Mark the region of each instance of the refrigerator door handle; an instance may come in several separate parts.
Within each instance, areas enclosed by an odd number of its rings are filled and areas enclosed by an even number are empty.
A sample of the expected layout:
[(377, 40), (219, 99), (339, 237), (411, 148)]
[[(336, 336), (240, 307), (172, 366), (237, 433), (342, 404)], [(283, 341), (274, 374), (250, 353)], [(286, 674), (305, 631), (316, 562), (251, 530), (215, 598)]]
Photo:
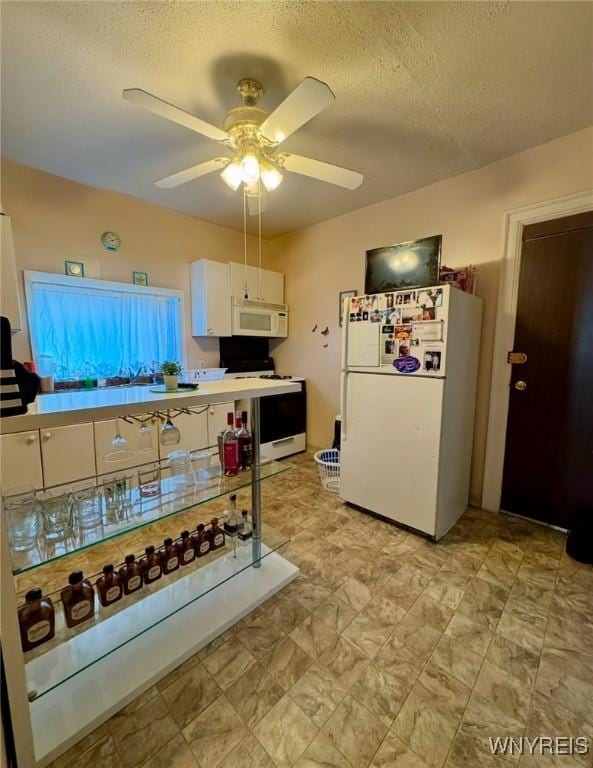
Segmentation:
[(341, 374), (341, 394), (340, 398), (341, 418), (341, 424), (340, 439), (345, 442), (347, 439), (347, 398), (348, 376), (348, 371), (344, 370)]

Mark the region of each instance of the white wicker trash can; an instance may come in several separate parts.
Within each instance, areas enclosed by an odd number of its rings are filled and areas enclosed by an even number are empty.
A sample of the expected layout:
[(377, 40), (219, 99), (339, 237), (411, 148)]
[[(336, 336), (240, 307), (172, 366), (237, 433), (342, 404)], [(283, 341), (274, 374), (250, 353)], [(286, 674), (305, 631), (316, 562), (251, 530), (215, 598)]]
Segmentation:
[(324, 489), (333, 493), (338, 493), (340, 486), (340, 452), (335, 448), (319, 451), (313, 455), (318, 468), (321, 482)]

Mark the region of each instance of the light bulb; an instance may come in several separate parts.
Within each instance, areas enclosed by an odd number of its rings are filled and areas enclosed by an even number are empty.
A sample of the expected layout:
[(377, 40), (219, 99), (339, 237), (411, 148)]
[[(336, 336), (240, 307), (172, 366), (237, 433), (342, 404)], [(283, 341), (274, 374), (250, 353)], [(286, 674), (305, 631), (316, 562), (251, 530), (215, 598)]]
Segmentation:
[(255, 182), (259, 179), (260, 171), (259, 163), (257, 157), (252, 153), (246, 153), (240, 162), (240, 167), (242, 178), (245, 184), (251, 184)]
[(270, 163), (264, 162), (261, 167), (261, 179), (267, 191), (273, 191), (279, 186), (283, 178), (281, 173)]
[(225, 168), (221, 174), (221, 177), (230, 188), (236, 191), (241, 183), (243, 179), (241, 167), (238, 161), (231, 163)]

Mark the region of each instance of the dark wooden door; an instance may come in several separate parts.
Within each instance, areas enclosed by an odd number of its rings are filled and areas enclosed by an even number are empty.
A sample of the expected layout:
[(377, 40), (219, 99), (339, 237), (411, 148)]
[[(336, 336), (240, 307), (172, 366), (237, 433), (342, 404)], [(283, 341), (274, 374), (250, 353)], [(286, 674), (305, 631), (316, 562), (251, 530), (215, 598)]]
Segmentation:
[(501, 506), (504, 510), (563, 527), (570, 527), (575, 511), (588, 509), (593, 515), (593, 212), (525, 227), (523, 237), (514, 350), (528, 355), (525, 363), (512, 365)]

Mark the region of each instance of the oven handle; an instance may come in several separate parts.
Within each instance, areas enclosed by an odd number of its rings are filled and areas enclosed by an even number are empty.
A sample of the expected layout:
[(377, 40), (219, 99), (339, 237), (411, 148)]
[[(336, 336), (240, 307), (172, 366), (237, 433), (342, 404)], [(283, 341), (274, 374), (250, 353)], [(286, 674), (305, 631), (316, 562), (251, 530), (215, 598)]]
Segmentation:
[(288, 437), (280, 439), (273, 441), (272, 442), (273, 447), (274, 446), (290, 442), (294, 442), (295, 438), (293, 437)]

